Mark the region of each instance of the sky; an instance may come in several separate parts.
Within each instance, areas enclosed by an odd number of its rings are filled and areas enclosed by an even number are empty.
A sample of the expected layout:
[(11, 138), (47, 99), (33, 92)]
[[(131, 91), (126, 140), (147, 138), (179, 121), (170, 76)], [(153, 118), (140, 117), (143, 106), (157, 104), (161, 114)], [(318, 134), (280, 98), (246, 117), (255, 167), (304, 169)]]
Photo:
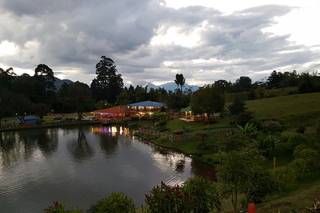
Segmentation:
[(150, 82), (157, 85), (172, 81), (177, 73), (183, 73), (187, 83), (200, 86), (221, 79), (233, 81), (241, 76), (248, 76), (255, 80), (263, 80), (272, 70), (285, 71), (295, 70), (302, 72), (320, 63), (320, 28), (318, 24), (320, 0), (154, 0), (44, 0), (0, 0), (0, 67), (4, 68), (13, 67), (17, 74), (28, 73), (32, 75), (37, 64), (44, 63), (53, 69), (57, 77), (90, 83), (95, 76), (95, 66), (102, 55), (113, 58), (126, 84), (145, 84)]

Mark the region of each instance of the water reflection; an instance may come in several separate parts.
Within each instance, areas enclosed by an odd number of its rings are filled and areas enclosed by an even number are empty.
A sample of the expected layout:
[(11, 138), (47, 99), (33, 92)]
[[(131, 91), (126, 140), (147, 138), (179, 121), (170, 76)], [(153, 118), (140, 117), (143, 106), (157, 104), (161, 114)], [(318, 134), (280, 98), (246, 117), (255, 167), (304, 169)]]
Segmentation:
[(102, 126), (104, 127), (98, 126), (96, 126), (91, 128), (91, 132), (94, 134), (102, 135), (106, 135), (113, 136), (113, 137), (121, 135), (125, 136), (129, 136), (130, 135), (130, 131), (127, 127), (117, 126), (107, 126), (109, 127)]
[(34, 130), (0, 133), (0, 196), (1, 212), (38, 212), (48, 206), (48, 204), (59, 199), (69, 206), (74, 206), (85, 209), (104, 196), (114, 191), (121, 191), (133, 198), (138, 206), (144, 201), (144, 194), (156, 185), (163, 181), (171, 185), (181, 184), (193, 175), (203, 175), (214, 174), (214, 170), (194, 161), (189, 157), (179, 153), (169, 151), (150, 144), (143, 143), (131, 135), (129, 129), (124, 127), (95, 127), (80, 127)]
[(68, 143), (67, 147), (73, 157), (77, 160), (85, 160), (91, 158), (94, 154), (93, 148), (90, 145), (87, 140), (87, 138), (82, 128), (79, 128), (77, 135), (78, 136), (74, 139), (70, 139), (72, 140)]
[(176, 163), (176, 167), (175, 171), (180, 172), (180, 173), (184, 171), (185, 165), (185, 160), (180, 160)]
[(41, 150), (44, 155), (44, 156), (48, 157), (49, 156), (57, 150), (58, 146), (58, 138), (57, 129), (48, 129), (45, 131), (38, 131), (39, 133), (39, 135), (37, 135), (37, 141), (39, 149)]
[[(58, 143), (57, 129), (50, 129), (44, 130), (40, 130), (35, 130), (16, 132), (6, 132), (0, 133), (0, 158), (2, 167), (10, 167), (16, 162), (23, 160), (29, 160), (35, 157), (35, 151), (39, 149), (44, 157), (49, 157), (53, 153), (57, 151)], [(39, 157), (39, 153), (37, 153), (37, 157)]]

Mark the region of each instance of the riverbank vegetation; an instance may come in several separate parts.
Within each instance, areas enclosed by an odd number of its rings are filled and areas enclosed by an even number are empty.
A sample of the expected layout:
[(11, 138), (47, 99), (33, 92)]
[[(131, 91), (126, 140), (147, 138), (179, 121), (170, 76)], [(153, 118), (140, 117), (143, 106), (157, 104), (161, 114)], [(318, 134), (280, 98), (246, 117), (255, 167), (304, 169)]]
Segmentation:
[[(319, 107), (320, 93), (312, 93), (245, 101), (245, 107), (233, 114), (223, 116), (213, 121), (201, 122), (188, 122), (178, 119), (162, 121), (160, 126), (142, 125), (136, 135), (162, 146), (191, 155), (197, 159), (217, 166), (218, 182), (227, 183), (226, 188), (231, 187), (229, 193), (229, 201), (222, 207), (226, 209), (239, 208), (244, 195), (251, 191), (250, 187), (254, 186), (257, 191), (245, 197), (261, 204), (262, 209), (270, 208), (274, 210), (303, 208), (306, 204), (311, 205), (314, 199), (320, 195), (320, 190), (304, 190), (304, 194), (310, 193), (300, 205), (296, 203), (285, 203), (286, 198), (291, 199), (290, 193), (299, 193), (303, 185), (319, 180), (319, 169), (320, 151), (319, 140), (320, 136)], [(279, 205), (271, 204), (280, 199)], [(243, 120), (245, 125), (239, 125)], [(240, 105), (239, 100), (234, 100)]]

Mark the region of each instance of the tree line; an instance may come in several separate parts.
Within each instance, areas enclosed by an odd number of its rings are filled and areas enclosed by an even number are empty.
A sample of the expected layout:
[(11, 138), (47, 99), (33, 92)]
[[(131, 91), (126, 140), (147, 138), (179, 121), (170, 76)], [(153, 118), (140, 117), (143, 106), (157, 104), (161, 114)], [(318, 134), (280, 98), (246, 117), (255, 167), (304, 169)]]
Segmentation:
[(259, 98), (264, 98), (266, 90), (290, 87), (296, 87), (298, 93), (315, 92), (320, 91), (320, 76), (316, 73), (303, 73), (299, 74), (295, 71), (291, 72), (281, 72), (273, 71), (265, 82), (253, 82), (251, 78), (247, 76), (242, 76), (234, 82), (223, 80), (218, 80), (211, 84), (203, 86), (197, 91), (184, 90), (185, 80), (183, 74), (177, 74), (174, 80), (178, 88), (174, 91), (167, 91), (161, 87), (156, 89), (140, 86), (141, 85), (124, 87), (122, 76), (118, 71), (114, 61), (110, 58), (102, 56), (96, 66), (96, 76), (92, 81), (90, 86), (82, 82), (65, 83), (59, 89), (55, 88), (55, 79), (53, 70), (45, 64), (40, 64), (36, 67), (33, 75), (26, 74), (18, 75), (15, 74), (13, 68), (5, 69), (0, 68), (0, 117), (30, 114), (44, 115), (49, 112), (62, 113), (77, 112), (80, 119), (83, 112), (107, 107), (116, 105), (148, 100), (165, 102), (170, 110), (177, 111), (191, 105), (194, 113), (213, 113), (223, 111), (225, 101), (225, 94), (240, 93), (246, 94), (246, 98), (252, 99)]

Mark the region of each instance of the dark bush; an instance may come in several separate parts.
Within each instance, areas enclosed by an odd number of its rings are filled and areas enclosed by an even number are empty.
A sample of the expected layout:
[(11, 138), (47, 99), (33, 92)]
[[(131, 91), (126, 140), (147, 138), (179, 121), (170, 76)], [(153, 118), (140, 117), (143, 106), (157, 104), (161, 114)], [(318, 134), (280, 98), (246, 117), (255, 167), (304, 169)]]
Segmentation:
[(278, 190), (280, 191), (284, 191), (288, 189), (295, 183), (296, 179), (296, 174), (294, 170), (290, 167), (280, 167), (276, 169), (275, 169), (274, 173), (274, 177), (278, 186)]
[(186, 211), (186, 207), (185, 203), (186, 199), (185, 195), (183, 192), (181, 187), (177, 186), (169, 186), (162, 182), (160, 186), (157, 186), (152, 189), (148, 194), (146, 194), (145, 202), (148, 208), (151, 213), (161, 213), (168, 212), (175, 213), (184, 212)]
[(294, 155), (295, 159), (290, 163), (291, 168), (295, 171), (297, 179), (301, 179), (314, 175), (315, 171), (317, 171), (320, 167), (319, 160), (320, 162), (320, 155), (318, 151), (310, 148), (306, 148), (304, 149), (297, 147), (297, 148), (294, 153)]
[(230, 112), (231, 115), (237, 115), (244, 112), (246, 108), (245, 107), (245, 103), (241, 97), (237, 96), (233, 102), (228, 108)]
[(282, 126), (279, 121), (273, 120), (267, 120), (263, 121), (261, 125), (263, 130), (269, 132), (277, 132), (282, 130)]
[(306, 129), (305, 126), (301, 126), (297, 128), (296, 131), (297, 133), (304, 134)]
[(184, 193), (186, 194), (189, 202), (187, 203), (188, 207), (188, 212), (201, 213), (210, 212), (211, 210), (215, 210), (220, 211), (221, 209), (221, 196), (217, 188), (216, 184), (213, 183), (205, 179), (198, 177), (196, 177), (189, 180), (184, 184), (183, 189)]
[(302, 144), (306, 144), (307, 142), (306, 138), (302, 135), (294, 132), (285, 132), (287, 133), (282, 133), (281, 137), (281, 141), (277, 144), (276, 150), (277, 154), (292, 154), (296, 147)]
[(257, 169), (257, 170), (253, 172), (249, 178), (252, 179), (249, 181), (248, 188), (248, 198), (246, 199), (254, 201), (255, 203), (259, 203), (263, 201), (263, 200), (268, 194), (276, 192), (278, 189), (278, 185), (276, 181), (272, 175), (266, 170), (262, 169)]
[(252, 121), (254, 117), (252, 112), (244, 111), (246, 112), (243, 112), (237, 115), (235, 121), (237, 124), (243, 126), (247, 123), (251, 122)]
[(46, 209), (44, 209), (44, 212), (47, 213), (82, 213), (82, 211), (78, 210), (67, 210), (64, 205), (58, 202), (54, 202), (53, 204)]
[(128, 213), (135, 212), (135, 208), (133, 200), (125, 195), (125, 194), (119, 192), (115, 192), (113, 193), (112, 193), (107, 197), (97, 202), (97, 204), (92, 207), (90, 212), (95, 213), (120, 213), (124, 212)]

